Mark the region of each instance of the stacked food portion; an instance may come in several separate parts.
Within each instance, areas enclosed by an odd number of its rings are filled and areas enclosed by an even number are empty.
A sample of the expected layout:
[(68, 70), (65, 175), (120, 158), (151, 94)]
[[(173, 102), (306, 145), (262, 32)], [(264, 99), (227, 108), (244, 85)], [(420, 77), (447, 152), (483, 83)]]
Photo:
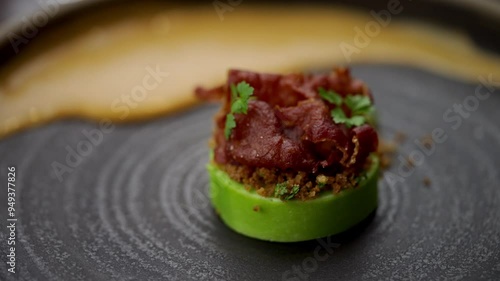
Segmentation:
[(265, 74), (236, 70), (229, 71), (227, 84), (208, 90), (199, 88), (195, 91), (201, 99), (222, 101), (222, 107), (215, 117), (215, 127), (212, 145), (213, 155), (208, 167), (211, 180), (211, 201), (224, 222), (233, 229), (245, 235), (266, 240), (286, 242), (308, 240), (341, 232), (356, 224), (371, 213), (377, 206), (377, 192), (376, 188), (378, 160), (373, 154), (378, 147), (378, 136), (373, 127), (374, 117), (373, 98), (367, 86), (359, 80), (352, 78), (348, 69), (340, 68), (328, 74), (307, 75), (303, 74), (291, 74), (287, 75)]

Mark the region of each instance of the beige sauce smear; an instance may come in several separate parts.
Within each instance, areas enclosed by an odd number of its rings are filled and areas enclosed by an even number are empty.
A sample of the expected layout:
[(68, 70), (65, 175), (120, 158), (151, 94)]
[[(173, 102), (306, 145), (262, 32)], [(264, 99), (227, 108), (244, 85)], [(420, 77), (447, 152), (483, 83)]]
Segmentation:
[[(356, 46), (354, 42), (356, 26), (362, 29), (373, 19), (369, 14), (339, 8), (273, 7), (256, 7), (243, 4), (226, 13), (222, 22), (212, 5), (201, 8), (171, 8), (160, 6), (125, 7), (117, 11), (102, 10), (90, 16), (72, 21), (56, 28), (29, 43), (26, 49), (10, 61), (0, 74), (0, 138), (21, 129), (59, 118), (73, 116), (101, 120), (108, 118), (116, 122), (133, 121), (161, 115), (195, 104), (193, 90), (196, 85), (214, 86), (224, 81), (228, 68), (239, 68), (260, 71), (286, 72), (330, 67), (349, 63), (339, 47), (341, 41)], [(352, 62), (376, 62), (409, 64), (476, 82), (478, 75), (500, 73), (500, 57), (479, 51), (464, 35), (430, 26), (397, 20), (397, 14), (389, 25), (381, 28), (379, 34), (371, 38), (371, 42), (351, 56)]]

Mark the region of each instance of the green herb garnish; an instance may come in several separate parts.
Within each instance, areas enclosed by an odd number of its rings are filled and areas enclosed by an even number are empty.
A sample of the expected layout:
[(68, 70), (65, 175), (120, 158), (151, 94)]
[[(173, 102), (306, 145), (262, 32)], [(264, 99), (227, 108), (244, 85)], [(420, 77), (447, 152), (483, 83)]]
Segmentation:
[(300, 188), (299, 185), (293, 185), (292, 189), (290, 193), (285, 199), (285, 200), (289, 200), (295, 197), (295, 195), (299, 192)]
[(331, 115), (335, 123), (343, 123), (349, 128), (353, 126), (359, 126), (365, 123), (366, 121), (365, 117), (363, 116), (357, 116), (347, 117), (341, 107), (337, 107), (331, 111)]
[(367, 179), (367, 174), (365, 173), (363, 173), (361, 174), (354, 178), (354, 179), (357, 185), (358, 183), (358, 186), (361, 182)]
[(293, 185), (291, 190), (289, 193), (287, 186), (287, 182), (282, 182), (284, 183), (280, 183), (276, 184), (274, 192), (274, 197), (279, 198), (285, 195), (288, 195), (283, 199), (285, 200), (289, 200), (294, 198), (299, 191), (300, 190), (300, 186), (298, 185)]
[(230, 85), (231, 93), (231, 112), (226, 116), (225, 131), (224, 129), (225, 138), (228, 139), (231, 133), (231, 130), (236, 127), (235, 117), (234, 114), (247, 114), (248, 106), (248, 102), (254, 91), (254, 88), (247, 83), (243, 81), (236, 85), (232, 84)]
[(287, 183), (285, 182), (281, 183), (276, 184), (274, 192), (274, 197), (280, 197), (284, 195), (288, 192), (287, 187)]
[(345, 104), (351, 109), (352, 113), (352, 115), (361, 115), (369, 113), (372, 107), (371, 102), (369, 97), (360, 95), (348, 95), (344, 100)]
[[(320, 97), (332, 104), (336, 105), (337, 107), (333, 109), (330, 113), (335, 123), (343, 123), (349, 128), (353, 126), (360, 126), (367, 122), (366, 116), (374, 110), (369, 97), (360, 95), (347, 95), (344, 99), (337, 93), (331, 90), (327, 91), (320, 87), (318, 90)], [(351, 111), (351, 117), (347, 117), (341, 106), (343, 105), (344, 103)]]
[(234, 115), (231, 113), (229, 114), (227, 114), (226, 119), (225, 127), (225, 131), (224, 131), (226, 139), (228, 139), (232, 129), (236, 127), (236, 124)]
[(342, 104), (342, 97), (337, 93), (332, 90), (330, 90), (328, 91), (321, 87), (319, 89), (319, 93), (320, 97), (324, 99), (332, 104), (339, 106)]

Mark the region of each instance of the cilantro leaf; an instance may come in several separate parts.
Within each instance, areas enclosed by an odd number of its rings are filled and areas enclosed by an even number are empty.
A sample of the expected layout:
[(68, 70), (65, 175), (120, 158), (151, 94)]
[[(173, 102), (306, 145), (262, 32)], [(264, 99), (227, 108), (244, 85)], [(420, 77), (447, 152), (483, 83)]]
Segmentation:
[(236, 87), (237, 91), (239, 94), (240, 98), (241, 98), (247, 102), (251, 95), (253, 95), (254, 89), (253, 87), (252, 87), (247, 83), (243, 81), (244, 82), (240, 82)]
[(320, 97), (329, 102), (338, 106), (340, 106), (342, 103), (342, 98), (339, 94), (332, 90), (328, 90), (328, 91), (321, 87), (318, 89)]
[(356, 184), (360, 184), (362, 181), (366, 180), (367, 176), (367, 175), (368, 174), (365, 173), (361, 174), (356, 177), (355, 176), (355, 180)]
[(231, 100), (233, 101), (237, 99), (238, 97), (238, 92), (236, 86), (234, 84), (230, 84), (231, 96)]
[[(361, 126), (367, 122), (367, 116), (371, 114), (374, 109), (372, 105), (369, 97), (360, 95), (348, 95), (344, 98), (332, 91), (327, 91), (322, 88), (319, 88), (319, 93), (322, 98), (328, 101), (333, 104), (337, 105), (330, 113), (334, 122), (337, 123), (343, 123), (349, 128), (353, 126)], [(350, 109), (351, 113), (351, 117), (347, 117), (341, 106), (343, 103)]]
[(347, 120), (346, 125), (348, 125), (348, 127), (355, 126), (360, 126), (366, 123), (366, 118), (363, 116), (353, 116)]
[(231, 114), (227, 114), (226, 118), (224, 134), (225, 134), (225, 138), (228, 139), (231, 133), (231, 130), (236, 127), (235, 119), (233, 114), (229, 113)]
[(363, 125), (366, 121), (366, 118), (363, 116), (358, 116), (360, 115), (350, 117), (350, 118), (346, 116), (342, 108), (341, 107), (337, 107), (331, 111), (331, 115), (335, 123), (343, 123), (349, 128), (353, 126), (359, 126)]
[(231, 106), (231, 112), (234, 113), (247, 113), (248, 104), (246, 104), (242, 99), (238, 99), (234, 101)]
[(297, 193), (298, 193), (300, 189), (299, 185), (293, 185), (292, 189), (290, 193), (285, 199), (285, 200), (289, 200), (295, 197)]
[(343, 110), (341, 107), (337, 107), (332, 110), (331, 111), (331, 115), (335, 123), (346, 123), (347, 119), (348, 119)]
[(352, 115), (358, 115), (367, 114), (370, 110), (372, 108), (371, 103), (371, 101), (369, 97), (360, 95), (347, 95), (344, 100), (346, 105), (351, 109), (352, 113)]
[(293, 185), (291, 190), (289, 193), (287, 186), (287, 182), (282, 182), (284, 183), (280, 183), (276, 184), (274, 192), (274, 197), (279, 198), (285, 195), (287, 196), (283, 199), (285, 200), (289, 200), (293, 199), (300, 190), (300, 186), (296, 184), (297, 185)]
[(248, 108), (248, 102), (254, 91), (254, 88), (247, 83), (243, 81), (236, 85), (232, 84), (230, 85), (231, 95), (231, 112), (227, 114), (226, 118), (225, 129), (224, 131), (226, 139), (230, 138), (231, 130), (236, 127), (235, 117), (234, 114), (247, 114)]
[(274, 192), (274, 197), (279, 197), (285, 195), (287, 192), (287, 183), (285, 182), (281, 183), (276, 184)]

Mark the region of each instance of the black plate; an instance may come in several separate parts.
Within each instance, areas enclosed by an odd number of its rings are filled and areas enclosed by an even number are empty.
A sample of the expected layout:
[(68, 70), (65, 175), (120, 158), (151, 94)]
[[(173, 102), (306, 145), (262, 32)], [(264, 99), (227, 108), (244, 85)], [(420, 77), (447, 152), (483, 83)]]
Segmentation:
[[(207, 140), (210, 135), (215, 106), (203, 106), (175, 116), (140, 124), (118, 126), (91, 145), (84, 133), (99, 129), (98, 124), (75, 120), (63, 121), (28, 131), (0, 141), (1, 217), (0, 248), (2, 256), (0, 280), (192, 280), (214, 279), (235, 280), (295, 280), (312, 279), (329, 280), (392, 279), (437, 280), (441, 279), (492, 280), (500, 275), (500, 194), (498, 169), (500, 165), (500, 90), (478, 103), (465, 119), (453, 112), (453, 122), (446, 122), (442, 116), (457, 103), (468, 102), (468, 110), (474, 105), (476, 88), (481, 83), (466, 84), (407, 67), (383, 65), (360, 65), (353, 68), (354, 75), (366, 81), (373, 90), (379, 112), (379, 124), (382, 136), (390, 139), (400, 130), (409, 136), (398, 155), (426, 155), (416, 159), (413, 172), (399, 171), (399, 159), (379, 180), (380, 202), (376, 213), (362, 225), (345, 234), (316, 241), (288, 244), (264, 242), (244, 237), (229, 230), (214, 213), (207, 197), (208, 182), (205, 167), (208, 158)], [(4, 254), (7, 250), (6, 212), (7, 166), (17, 166), (16, 214), (17, 218), (17, 275), (7, 274)], [(428, 155), (422, 154), (414, 142), (434, 131), (440, 127), (447, 138)], [(60, 182), (56, 175), (53, 163), (68, 165), (68, 150), (90, 150), (75, 167), (63, 174)], [(430, 179), (430, 187), (423, 184), (426, 177)]]

